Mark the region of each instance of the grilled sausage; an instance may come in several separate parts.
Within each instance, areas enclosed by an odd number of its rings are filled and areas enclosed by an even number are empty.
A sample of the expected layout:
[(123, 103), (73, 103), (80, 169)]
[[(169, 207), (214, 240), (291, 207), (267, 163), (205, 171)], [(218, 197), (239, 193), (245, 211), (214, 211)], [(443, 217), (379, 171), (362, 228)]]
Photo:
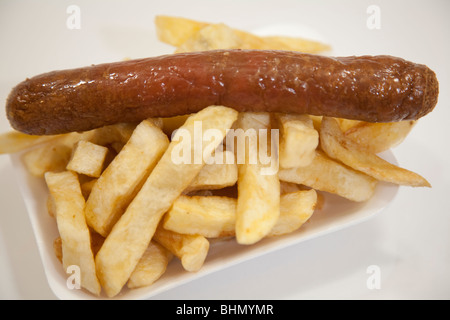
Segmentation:
[(193, 113), (211, 105), (224, 105), (240, 111), (261, 111), (310, 114), (361, 120), (371, 122), (386, 122), (417, 119), (431, 111), (437, 103), (438, 83), (435, 73), (424, 65), (416, 64), (393, 56), (331, 57), (283, 51), (218, 50), (192, 53), (183, 53), (143, 59), (95, 65), (89, 67), (49, 72), (26, 80), (16, 86), (9, 95), (6, 106), (7, 117), (14, 128), (29, 134), (56, 134), (74, 131), (83, 131), (120, 122), (137, 122), (149, 117), (165, 117)]

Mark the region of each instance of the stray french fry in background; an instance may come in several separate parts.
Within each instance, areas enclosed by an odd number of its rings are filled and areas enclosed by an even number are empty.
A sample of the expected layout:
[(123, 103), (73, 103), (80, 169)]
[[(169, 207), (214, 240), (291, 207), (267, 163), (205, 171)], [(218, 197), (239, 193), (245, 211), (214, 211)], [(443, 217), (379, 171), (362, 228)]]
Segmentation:
[(305, 185), (314, 189), (327, 192), (332, 193), (353, 201), (360, 202), (370, 199), (374, 193), (377, 180), (367, 175), (352, 169), (338, 162), (331, 159), (320, 151), (316, 151), (316, 155), (311, 164), (305, 167), (301, 167), (286, 169), (280, 169), (278, 176), (280, 180), (293, 183)]
[(314, 158), (316, 149), (319, 142), (319, 133), (314, 129), (312, 119), (307, 115), (277, 114), (277, 118), (280, 124), (281, 133), (280, 134), (279, 161), (281, 168), (289, 168), (305, 166), (310, 164)]
[(184, 140), (172, 140), (167, 149), (136, 196), (127, 208), (125, 212), (114, 226), (96, 257), (97, 275), (107, 295), (111, 297), (119, 293), (121, 289), (128, 279), (151, 240), (161, 218), (180, 194), (185, 190), (198, 174), (204, 165), (204, 159), (199, 163), (175, 163), (173, 159), (174, 149), (188, 145), (191, 155), (200, 151), (202, 155), (207, 146), (203, 145), (200, 150), (195, 150), (194, 131), (196, 122), (201, 123), (203, 130), (214, 129), (221, 135), (221, 140), (216, 142), (213, 150), (218, 146), (226, 135), (226, 131), (230, 128), (237, 118), (238, 113), (234, 109), (218, 106), (210, 106), (188, 118), (185, 123), (179, 130), (189, 133), (190, 139)]
[(156, 32), (159, 40), (161, 41), (177, 47), (181, 45), (202, 28), (208, 25), (207, 23), (199, 22), (194, 20), (181, 17), (175, 17), (169, 16), (159, 15), (155, 17), (155, 22)]
[[(266, 142), (261, 141), (257, 133), (270, 131), (270, 113), (241, 113), (237, 122), (237, 127), (243, 130), (244, 134), (250, 134), (248, 140), (244, 137), (245, 161), (240, 164), (238, 159), (238, 197), (236, 213), (236, 239), (239, 244), (252, 244), (262, 239), (268, 234), (275, 224), (279, 216), (280, 196), (280, 183), (276, 171), (272, 174), (262, 174), (262, 170), (268, 166), (261, 163), (259, 146), (264, 143), (271, 145), (270, 139)], [(277, 154), (271, 154), (270, 157), (277, 157)], [(266, 147), (267, 151), (273, 149), (270, 147)], [(256, 138), (252, 137), (253, 131)], [(254, 163), (251, 158), (256, 158)]]
[(171, 260), (173, 256), (171, 252), (159, 244), (153, 241), (151, 241), (135, 268), (128, 281), (127, 287), (131, 289), (151, 285), (163, 275), (166, 270), (168, 264)]
[(224, 49), (237, 49), (243, 47), (243, 43), (239, 36), (229, 27), (224, 24), (212, 24), (204, 27), (194, 34), (185, 42), (176, 49), (175, 53), (187, 52), (211, 50)]
[(198, 235), (191, 235), (181, 234), (158, 227), (154, 235), (154, 240), (160, 244), (180, 259), (183, 267), (186, 271), (195, 272), (199, 270), (203, 265), (209, 250), (209, 241), (204, 236)]
[(150, 121), (144, 119), (135, 129), (127, 143), (117, 155), (92, 187), (90, 194), (86, 203), (86, 218), (90, 226), (99, 233), (106, 237), (113, 226), (123, 213), (125, 209), (133, 198), (160, 158), (169, 145), (169, 141), (166, 135)]
[(338, 160), (350, 167), (366, 174), (378, 180), (401, 185), (406, 185), (416, 187), (431, 187), (426, 179), (415, 173), (392, 164), (372, 153), (367, 151), (364, 147), (359, 145), (352, 140), (344, 136), (336, 120), (332, 118), (323, 117), (320, 132), (320, 141), (321, 147), (330, 157)]
[(76, 174), (67, 170), (66, 172), (54, 173), (49, 172), (45, 174), (45, 179), (54, 202), (57, 225), (62, 242), (62, 258), (64, 270), (71, 266), (77, 266), (81, 273), (81, 286), (94, 294), (99, 295), (101, 290), (100, 284), (96, 276), (94, 259), (90, 239), (90, 233), (85, 219), (84, 212), (85, 201), (82, 195), (78, 179)]
[[(161, 41), (169, 44), (178, 47), (177, 52), (218, 49), (231, 49), (235, 48), (244, 49), (258, 49), (299, 51), (307, 53), (316, 53), (325, 52), (330, 50), (330, 46), (316, 41), (297, 37), (273, 36), (261, 37), (248, 32), (231, 28), (223, 24), (212, 24), (179, 17), (165, 16), (159, 16), (155, 17), (155, 23), (158, 37)], [(211, 25), (216, 26), (208, 29)], [(207, 31), (201, 34), (204, 29)]]
[(362, 122), (345, 130), (341, 128), (344, 134), (344, 136), (354, 141), (365, 148), (369, 152), (376, 154), (390, 149), (398, 145), (403, 141), (413, 128), (417, 121), (398, 121), (400, 122), (382, 123), (372, 123)]

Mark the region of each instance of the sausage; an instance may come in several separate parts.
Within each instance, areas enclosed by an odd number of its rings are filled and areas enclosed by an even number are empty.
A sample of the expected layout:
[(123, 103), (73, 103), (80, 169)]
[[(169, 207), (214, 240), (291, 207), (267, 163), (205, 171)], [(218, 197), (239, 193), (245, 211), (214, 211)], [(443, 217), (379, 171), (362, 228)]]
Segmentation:
[(9, 121), (15, 129), (30, 134), (57, 134), (75, 131), (83, 131), (120, 122), (137, 122), (150, 117), (167, 117), (197, 112), (210, 105), (224, 105), (240, 111), (297, 113), (354, 119), (372, 122), (386, 122), (418, 119), (432, 110), (437, 103), (438, 83), (435, 73), (426, 66), (390, 56), (331, 57), (284, 51), (254, 50), (216, 50), (211, 51), (184, 53), (97, 65), (77, 69), (53, 71), (27, 79), (14, 88), (7, 99), (6, 110)]

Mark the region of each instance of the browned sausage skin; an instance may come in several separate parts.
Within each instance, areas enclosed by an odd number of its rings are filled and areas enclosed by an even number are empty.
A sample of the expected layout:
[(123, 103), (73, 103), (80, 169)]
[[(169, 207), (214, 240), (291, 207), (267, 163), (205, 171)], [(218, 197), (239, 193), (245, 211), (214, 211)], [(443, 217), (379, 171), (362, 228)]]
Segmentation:
[(149, 117), (166, 117), (196, 112), (210, 105), (224, 105), (240, 111), (261, 111), (311, 114), (361, 120), (371, 122), (386, 122), (417, 119), (431, 111), (437, 103), (438, 83), (434, 72), (425, 66), (389, 56), (331, 57), (283, 51), (239, 50), (218, 50), (204, 52), (175, 54), (143, 59), (103, 64), (82, 68), (49, 72), (26, 80), (16, 86), (9, 95), (6, 106), (7, 117), (14, 128), (29, 134), (56, 134), (74, 131), (82, 131), (120, 122), (137, 122)]

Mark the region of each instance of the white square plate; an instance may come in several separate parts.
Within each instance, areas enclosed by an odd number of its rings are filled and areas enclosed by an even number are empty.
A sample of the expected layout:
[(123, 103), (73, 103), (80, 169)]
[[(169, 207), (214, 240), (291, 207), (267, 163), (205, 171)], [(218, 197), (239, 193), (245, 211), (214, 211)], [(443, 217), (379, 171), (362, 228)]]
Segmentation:
[[(363, 203), (355, 203), (331, 194), (324, 193), (325, 200), (323, 208), (315, 212), (308, 222), (295, 232), (279, 237), (264, 239), (256, 244), (249, 246), (238, 245), (234, 239), (219, 241), (212, 241), (209, 253), (204, 265), (200, 271), (194, 273), (186, 272), (177, 259), (173, 259), (169, 265), (165, 274), (151, 286), (132, 290), (125, 289), (114, 299), (147, 299), (153, 296), (211, 273), (216, 272), (256, 257), (357, 224), (366, 220), (382, 210), (394, 200), (399, 188), (396, 184), (379, 183), (376, 188), (374, 196), (368, 201)], [(65, 273), (60, 262), (55, 255), (53, 247), (53, 240), (59, 236), (55, 220), (47, 212), (46, 204), (48, 193), (44, 180), (30, 176), (20, 159), (20, 154), (13, 154), (11, 158), (34, 232), (42, 261), (49, 285), (57, 297), (61, 299), (99, 299), (84, 290), (68, 289), (67, 280), (70, 275)], [(393, 153), (389, 151), (382, 154), (383, 158), (392, 163), (397, 164)]]

